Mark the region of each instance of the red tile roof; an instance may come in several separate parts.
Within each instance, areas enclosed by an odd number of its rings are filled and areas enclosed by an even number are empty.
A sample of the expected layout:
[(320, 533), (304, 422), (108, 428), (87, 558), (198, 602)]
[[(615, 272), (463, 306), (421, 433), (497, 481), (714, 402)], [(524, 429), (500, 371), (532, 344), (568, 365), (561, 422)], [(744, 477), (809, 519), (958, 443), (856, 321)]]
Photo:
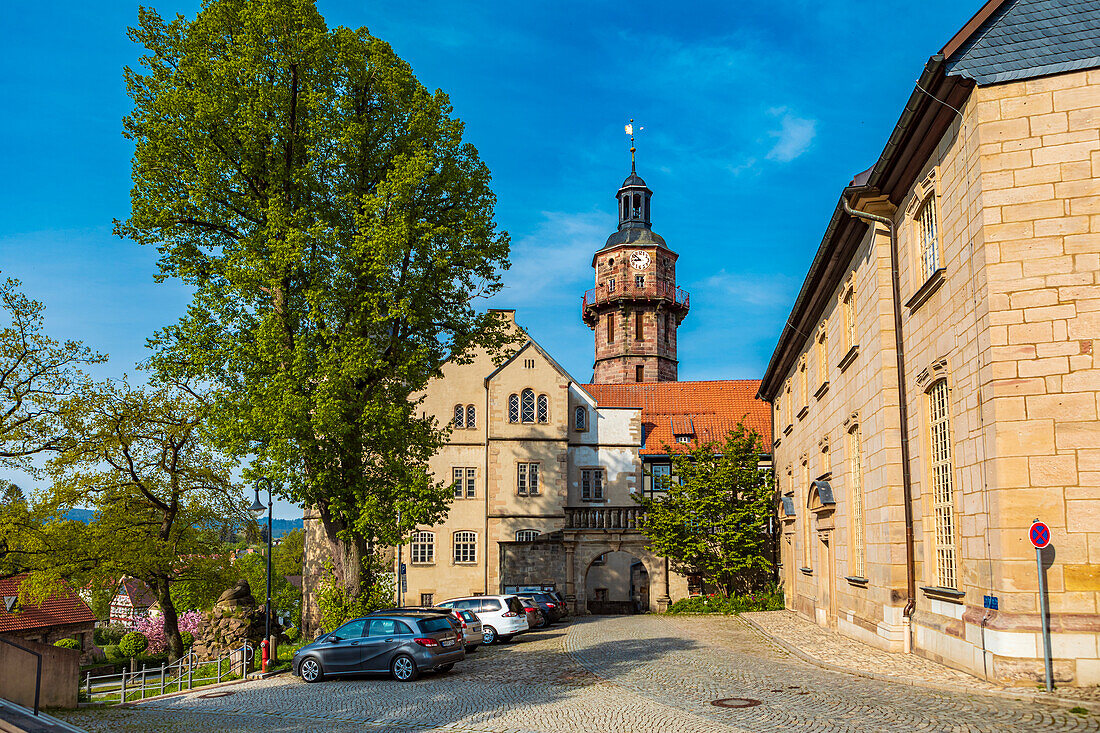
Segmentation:
[[(67, 584), (60, 593), (50, 596), (39, 606), (25, 606), (17, 601), (12, 611), (8, 611), (6, 603), (0, 605), (0, 633), (30, 630), (49, 627), (76, 624), (94, 624), (96, 619), (89, 607)], [(29, 576), (23, 574), (0, 579), (0, 599), (18, 597), (20, 585)]]
[(762, 436), (765, 451), (771, 452), (771, 425), (769, 404), (755, 398), (760, 386), (760, 380), (717, 380), (709, 381), (612, 384), (589, 384), (582, 387), (603, 407), (641, 407), (641, 418), (646, 431), (646, 443), (640, 453), (654, 455), (665, 454), (663, 444), (676, 445), (676, 435), (691, 435), (699, 441), (720, 440), (741, 420), (749, 428), (754, 429)]

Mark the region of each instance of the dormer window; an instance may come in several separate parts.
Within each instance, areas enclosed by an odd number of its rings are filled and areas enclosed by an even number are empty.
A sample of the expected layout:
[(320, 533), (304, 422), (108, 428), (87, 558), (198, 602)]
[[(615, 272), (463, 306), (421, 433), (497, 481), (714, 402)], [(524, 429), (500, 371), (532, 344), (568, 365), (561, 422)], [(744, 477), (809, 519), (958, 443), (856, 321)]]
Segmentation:
[(687, 434), (675, 435), (676, 440), (678, 443), (689, 444), (693, 441), (694, 436)]

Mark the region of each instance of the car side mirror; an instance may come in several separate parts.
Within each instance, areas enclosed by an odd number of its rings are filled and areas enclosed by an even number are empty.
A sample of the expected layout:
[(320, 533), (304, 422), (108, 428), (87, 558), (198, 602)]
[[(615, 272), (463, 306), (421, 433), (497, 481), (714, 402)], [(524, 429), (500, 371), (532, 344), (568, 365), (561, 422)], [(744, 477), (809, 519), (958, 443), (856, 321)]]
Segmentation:
[(334, 635), (330, 635), (323, 640), (329, 643), (333, 643), (341, 641), (340, 637)]

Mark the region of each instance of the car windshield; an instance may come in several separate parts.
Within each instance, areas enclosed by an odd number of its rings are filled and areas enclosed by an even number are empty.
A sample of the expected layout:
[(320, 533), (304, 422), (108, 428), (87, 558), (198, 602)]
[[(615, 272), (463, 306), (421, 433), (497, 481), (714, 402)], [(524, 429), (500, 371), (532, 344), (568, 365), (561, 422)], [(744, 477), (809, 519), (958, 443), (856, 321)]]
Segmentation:
[(445, 618), (433, 618), (423, 619), (418, 621), (419, 628), (425, 633), (428, 633), (451, 630), (451, 623)]

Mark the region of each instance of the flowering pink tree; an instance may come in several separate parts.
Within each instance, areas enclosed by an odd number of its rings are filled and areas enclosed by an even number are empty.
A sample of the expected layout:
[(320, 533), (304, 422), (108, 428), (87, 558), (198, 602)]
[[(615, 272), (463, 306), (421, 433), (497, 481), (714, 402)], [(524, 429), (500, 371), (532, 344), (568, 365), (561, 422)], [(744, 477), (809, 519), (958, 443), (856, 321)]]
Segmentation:
[[(151, 655), (161, 655), (167, 650), (167, 639), (164, 631), (163, 618), (159, 616), (142, 618), (136, 625), (136, 630), (144, 634), (148, 641), (146, 652)], [(199, 611), (189, 611), (178, 615), (178, 626), (181, 633), (188, 632), (194, 635), (197, 631), (202, 615)]]

